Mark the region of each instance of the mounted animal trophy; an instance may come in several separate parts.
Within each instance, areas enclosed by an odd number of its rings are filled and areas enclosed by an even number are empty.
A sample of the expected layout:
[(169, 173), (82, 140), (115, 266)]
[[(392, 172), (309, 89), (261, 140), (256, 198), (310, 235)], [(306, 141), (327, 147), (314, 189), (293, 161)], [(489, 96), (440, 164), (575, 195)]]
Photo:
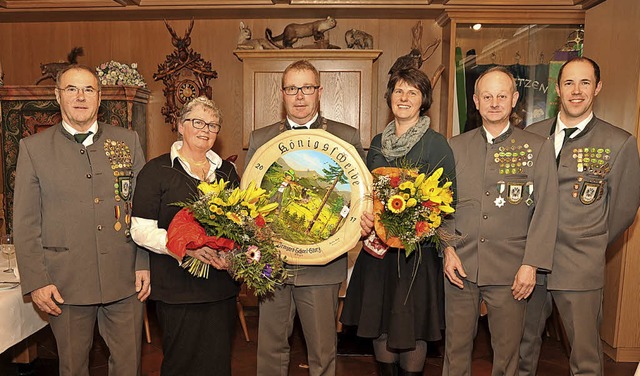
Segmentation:
[(63, 69), (69, 65), (73, 64), (77, 64), (77, 57), (83, 55), (83, 47), (75, 47), (70, 52), (67, 57), (67, 62), (55, 62), (44, 64), (40, 64), (41, 72), (42, 76), (35, 81), (35, 85), (37, 85), (44, 80), (51, 79), (55, 81), (58, 72)]
[[(423, 63), (433, 55), (440, 44), (441, 40), (437, 38), (423, 50), (421, 49), (423, 28), (421, 20), (412, 29), (412, 49), (408, 54), (401, 56), (397, 59), (389, 70), (389, 74), (391, 74), (398, 70), (412, 68), (420, 69)], [(433, 88), (438, 82), (444, 70), (444, 65), (440, 64), (431, 78), (431, 84)]]
[(252, 39), (252, 32), (241, 20), (239, 29), (240, 29), (236, 48), (246, 50), (252, 49), (256, 50), (271, 49), (277, 49), (278, 47), (269, 41), (265, 39), (261, 38)]
[(175, 31), (165, 19), (164, 22), (169, 32), (172, 37), (172, 44), (176, 49), (180, 62), (186, 62), (189, 57), (189, 53), (191, 41), (190, 34), (193, 28), (194, 24), (194, 19), (192, 18), (188, 27), (185, 33), (184, 37), (179, 37)]
[(347, 48), (354, 49), (373, 49), (373, 39), (372, 35), (360, 30), (352, 29), (345, 32), (345, 40)]
[[(304, 46), (302, 47), (321, 48), (340, 48), (335, 46), (330, 45), (324, 34), (327, 31), (335, 27), (337, 23), (335, 19), (329, 16), (325, 19), (319, 20), (307, 23), (299, 24), (293, 23), (286, 26), (282, 34), (276, 36), (272, 36), (272, 32), (268, 27), (265, 31), (265, 36), (267, 40), (275, 45), (279, 48), (293, 48), (293, 45), (300, 39), (313, 36), (314, 40), (314, 44), (310, 46)], [(277, 44), (276, 42), (282, 42), (282, 45)]]

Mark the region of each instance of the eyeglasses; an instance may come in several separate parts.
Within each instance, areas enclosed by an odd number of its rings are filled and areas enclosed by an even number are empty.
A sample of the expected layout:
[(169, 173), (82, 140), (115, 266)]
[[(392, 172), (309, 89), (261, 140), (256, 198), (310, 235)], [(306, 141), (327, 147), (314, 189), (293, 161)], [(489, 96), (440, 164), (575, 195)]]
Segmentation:
[(204, 120), (195, 118), (192, 119), (188, 118), (183, 121), (190, 121), (192, 125), (195, 129), (204, 129), (206, 125), (208, 127), (208, 131), (212, 133), (217, 133), (221, 130), (221, 125), (215, 122), (207, 123)]
[(95, 97), (99, 92), (100, 91), (92, 87), (79, 88), (74, 86), (68, 86), (65, 88), (57, 88), (57, 90), (61, 91), (65, 94), (69, 96), (77, 96), (81, 91), (85, 96), (90, 97)]
[(296, 95), (300, 90), (305, 95), (311, 95), (315, 93), (315, 91), (321, 86), (306, 85), (301, 87), (291, 86), (283, 87), (282, 89), (285, 94), (288, 95), (292, 96)]

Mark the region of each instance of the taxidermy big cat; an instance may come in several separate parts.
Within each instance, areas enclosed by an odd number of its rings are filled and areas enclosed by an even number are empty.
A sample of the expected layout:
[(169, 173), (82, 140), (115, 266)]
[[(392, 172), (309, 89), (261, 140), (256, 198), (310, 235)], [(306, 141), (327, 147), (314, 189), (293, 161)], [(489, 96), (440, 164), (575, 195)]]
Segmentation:
[(272, 36), (272, 32), (268, 27), (265, 31), (265, 35), (266, 39), (273, 43), (277, 41), (282, 41), (283, 48), (290, 48), (301, 38), (313, 36), (315, 41), (318, 41), (324, 39), (324, 32), (336, 27), (336, 20), (329, 16), (325, 19), (302, 24), (297, 24), (293, 23), (286, 26), (282, 34), (277, 36)]

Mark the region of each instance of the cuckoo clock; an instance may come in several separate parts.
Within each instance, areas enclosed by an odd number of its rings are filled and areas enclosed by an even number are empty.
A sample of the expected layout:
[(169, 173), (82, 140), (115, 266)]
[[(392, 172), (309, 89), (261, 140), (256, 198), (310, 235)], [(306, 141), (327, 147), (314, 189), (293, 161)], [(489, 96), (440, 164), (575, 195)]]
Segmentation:
[(163, 63), (158, 65), (158, 71), (153, 76), (156, 81), (161, 80), (165, 86), (163, 90), (166, 100), (161, 112), (165, 117), (165, 121), (171, 124), (174, 132), (177, 128), (177, 121), (182, 107), (192, 99), (202, 95), (212, 99), (212, 89), (208, 84), (210, 79), (217, 78), (217, 72), (212, 70), (211, 63), (202, 59), (201, 55), (190, 48), (191, 41), (190, 34), (194, 25), (194, 20), (192, 19), (183, 38), (179, 36), (165, 20), (165, 24), (172, 37), (172, 43), (175, 49), (166, 59)]

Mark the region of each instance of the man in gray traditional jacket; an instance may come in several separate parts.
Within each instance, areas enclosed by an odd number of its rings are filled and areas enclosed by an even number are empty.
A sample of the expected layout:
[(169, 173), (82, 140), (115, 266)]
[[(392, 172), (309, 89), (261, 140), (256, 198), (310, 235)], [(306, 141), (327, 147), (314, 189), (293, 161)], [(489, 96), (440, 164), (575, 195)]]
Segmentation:
[(101, 96), (100, 83), (93, 69), (73, 64), (59, 73), (55, 93), (61, 110), (62, 122), (20, 141), (15, 183), (14, 216), (14, 235), (23, 293), (30, 294), (38, 309), (49, 315), (49, 322), (56, 340), (61, 376), (89, 376), (89, 356), (96, 321), (110, 352), (109, 375), (137, 375), (140, 371), (143, 306), (142, 301), (148, 297), (150, 276), (146, 251), (137, 249), (129, 234), (131, 202), (136, 176), (144, 164), (144, 156), (137, 134), (130, 130), (98, 122), (97, 117)]
[[(337, 339), (336, 335), (336, 322), (339, 286), (346, 277), (347, 267), (347, 255), (345, 254), (323, 266), (288, 266), (289, 278), (270, 296), (260, 300), (260, 308), (257, 359), (257, 376), (288, 376), (290, 354), (289, 339), (292, 333), (295, 315), (298, 314), (304, 334), (308, 352), (309, 372), (311, 376), (335, 376)], [(350, 126), (324, 118), (319, 113), (320, 99), (323, 88), (320, 83), (320, 75), (316, 68), (305, 59), (293, 63), (284, 70), (282, 81), (282, 90), (284, 105), (287, 116), (284, 120), (252, 132), (246, 160), (247, 165), (258, 148), (284, 131), (294, 129), (322, 129), (354, 145), (360, 156), (364, 156), (359, 130)]]
[(570, 367), (571, 375), (603, 375), (603, 358), (599, 329), (602, 318), (602, 306), (606, 249), (633, 221), (640, 203), (640, 162), (636, 139), (629, 133), (594, 116), (593, 103), (602, 87), (599, 66), (590, 58), (582, 57), (571, 60), (564, 64), (559, 72), (556, 89), (561, 105), (558, 116), (529, 126), (527, 130), (548, 138), (554, 143), (558, 162), (559, 200), (559, 227), (553, 262), (553, 272), (544, 278), (544, 284), (537, 286), (527, 306), (525, 331), (520, 350), (520, 375), (536, 375), (542, 332), (552, 309), (552, 297), (558, 308), (571, 346)]
[(518, 97), (514, 78), (504, 67), (495, 67), (483, 73), (476, 82), (474, 100), (483, 120), (483, 126), (452, 138), (450, 142), (455, 157), (458, 201), (455, 216), (455, 229), (460, 238), (444, 250), (444, 271), (450, 283), (445, 282), (445, 303), (446, 337), (443, 376), (471, 375), (471, 359), (481, 300), (486, 302), (494, 356), (492, 375), (516, 375), (518, 370), (518, 354), (525, 313), (526, 299), (531, 293), (535, 285), (536, 270), (551, 270), (557, 224), (557, 180), (551, 143), (541, 137), (511, 126), (509, 118)]

